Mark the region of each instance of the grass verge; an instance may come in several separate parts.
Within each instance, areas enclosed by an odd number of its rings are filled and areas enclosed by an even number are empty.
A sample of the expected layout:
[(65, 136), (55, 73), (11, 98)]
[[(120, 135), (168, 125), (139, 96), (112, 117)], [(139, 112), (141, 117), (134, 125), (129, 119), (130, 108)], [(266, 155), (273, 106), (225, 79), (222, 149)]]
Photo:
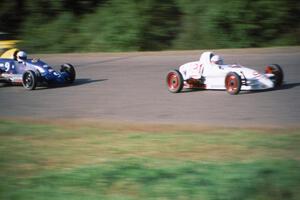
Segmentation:
[(169, 128), (165, 126), (142, 126), (87, 124), (67, 124), (62, 123), (52, 124), (31, 122), (0, 120), (0, 127), (0, 188), (0, 199), (168, 199), (300, 199), (300, 163), (299, 159), (300, 129), (236, 129), (176, 127)]

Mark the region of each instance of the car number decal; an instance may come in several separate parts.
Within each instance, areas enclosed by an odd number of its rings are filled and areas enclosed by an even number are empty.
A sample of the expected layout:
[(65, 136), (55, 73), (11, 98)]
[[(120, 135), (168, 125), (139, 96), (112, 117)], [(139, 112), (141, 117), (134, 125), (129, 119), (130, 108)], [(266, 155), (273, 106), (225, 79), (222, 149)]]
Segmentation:
[(5, 62), (4, 68), (5, 66), (5, 70), (7, 73), (10, 69), (10, 63), (9, 62)]

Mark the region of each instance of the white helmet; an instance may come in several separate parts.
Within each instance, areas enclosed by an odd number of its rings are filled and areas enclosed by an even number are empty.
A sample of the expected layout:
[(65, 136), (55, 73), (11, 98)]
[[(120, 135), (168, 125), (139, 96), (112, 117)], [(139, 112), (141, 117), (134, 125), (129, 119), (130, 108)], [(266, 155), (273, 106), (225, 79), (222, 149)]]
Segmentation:
[(211, 62), (217, 64), (218, 65), (222, 65), (223, 64), (223, 60), (221, 56), (217, 55), (215, 55), (211, 58)]
[(27, 54), (23, 51), (19, 51), (16, 56), (17, 57), (17, 61), (23, 61), (27, 60)]

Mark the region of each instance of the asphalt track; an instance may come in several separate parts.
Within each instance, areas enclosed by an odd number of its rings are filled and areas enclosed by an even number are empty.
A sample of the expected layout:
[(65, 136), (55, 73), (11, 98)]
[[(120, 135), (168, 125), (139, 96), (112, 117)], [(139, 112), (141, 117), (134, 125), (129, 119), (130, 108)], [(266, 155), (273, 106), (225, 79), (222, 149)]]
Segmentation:
[(194, 124), (214, 126), (251, 126), (300, 127), (300, 47), (283, 47), (281, 48), (249, 49), (215, 50), (215, 52), (223, 56), (226, 63), (239, 63), (262, 71), (267, 64), (276, 63), (282, 65), (285, 75), (285, 83), (281, 89), (261, 92), (242, 92), (238, 95), (232, 96), (223, 91), (210, 91), (206, 90), (196, 91), (188, 91), (177, 94), (173, 94), (167, 91), (165, 81), (166, 73), (171, 69), (176, 68), (185, 62), (197, 60), (204, 50), (190, 51), (183, 51), (124, 53), (105, 53), (42, 55), (36, 55), (56, 68), (61, 64), (67, 62), (71, 63), (76, 67), (77, 79), (72, 86), (53, 88), (40, 87), (33, 91), (29, 91), (20, 86), (0, 87), (0, 118), (5, 119), (17, 118), (42, 119), (53, 120), (66, 119), (106, 121), (121, 122), (175, 124)]

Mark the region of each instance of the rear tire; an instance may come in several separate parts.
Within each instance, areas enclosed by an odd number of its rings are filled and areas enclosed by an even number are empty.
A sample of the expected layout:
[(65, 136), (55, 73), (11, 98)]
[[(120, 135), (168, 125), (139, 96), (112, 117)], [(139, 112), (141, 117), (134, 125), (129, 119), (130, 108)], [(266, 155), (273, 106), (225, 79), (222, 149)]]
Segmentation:
[(73, 83), (76, 77), (76, 73), (74, 67), (70, 64), (67, 63), (62, 65), (60, 70), (61, 72), (65, 72), (69, 74), (69, 77), (66, 79), (67, 83), (71, 84), (72, 83)]
[(276, 64), (270, 64), (272, 65), (268, 65), (265, 69), (265, 73), (268, 74), (273, 74), (274, 76), (274, 84), (275, 88), (280, 87), (282, 85), (284, 76), (282, 68), (281, 69), (280, 65)]
[(181, 91), (183, 87), (184, 83), (183, 78), (181, 74), (178, 70), (172, 70), (168, 72), (166, 79), (166, 83), (169, 91), (173, 93), (177, 93)]
[(233, 72), (230, 72), (226, 75), (225, 80), (225, 87), (227, 92), (232, 95), (235, 95), (239, 93), (241, 89), (241, 79), (239, 75), (237, 73)]
[(0, 74), (0, 87), (4, 87), (8, 85), (8, 83), (6, 79), (2, 77), (1, 76), (1, 71)]
[(5, 87), (9, 84), (7, 82), (0, 82), (0, 87)]
[(37, 84), (37, 77), (34, 71), (30, 70), (23, 72), (22, 81), (22, 83), (24, 88), (30, 90), (34, 90), (36, 88)]

